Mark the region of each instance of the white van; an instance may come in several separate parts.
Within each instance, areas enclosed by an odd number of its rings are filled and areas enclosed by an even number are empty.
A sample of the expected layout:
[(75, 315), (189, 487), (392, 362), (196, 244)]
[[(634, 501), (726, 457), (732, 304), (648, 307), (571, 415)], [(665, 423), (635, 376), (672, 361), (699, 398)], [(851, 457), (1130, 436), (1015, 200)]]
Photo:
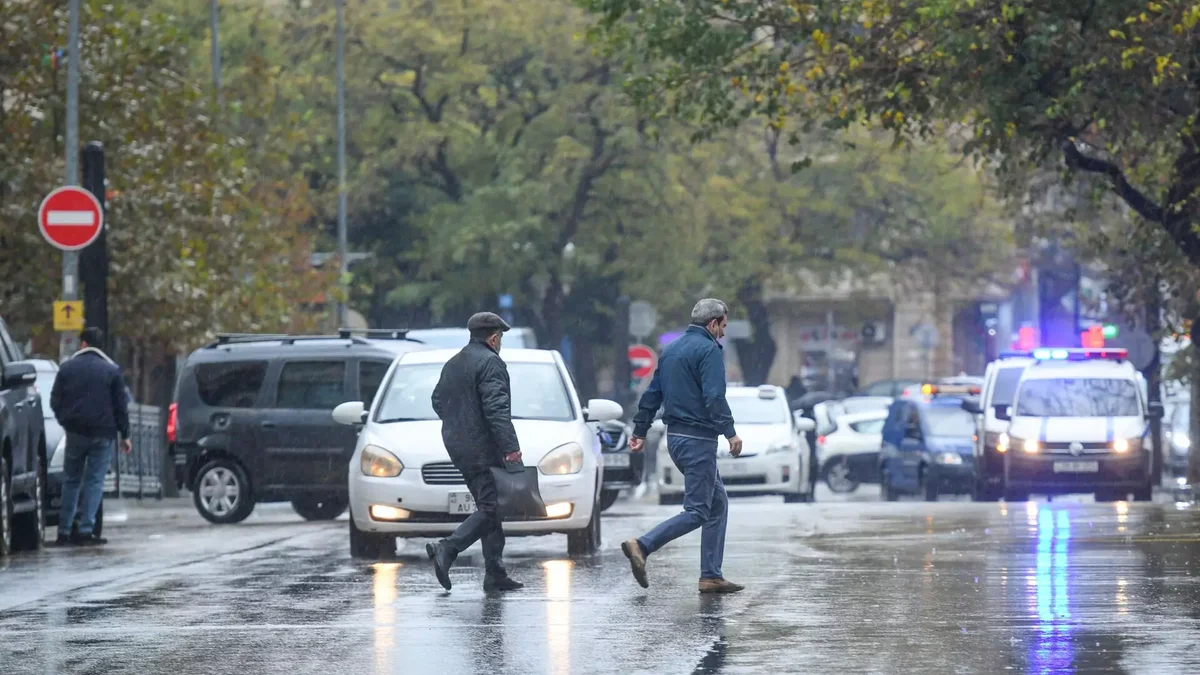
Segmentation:
[(1008, 430), (1009, 422), (997, 417), (997, 411), (1003, 412), (1012, 405), (1019, 381), (1026, 368), (1036, 362), (1031, 352), (1003, 353), (999, 359), (988, 364), (978, 400), (965, 399), (962, 407), (976, 414), (975, 452), (976, 482), (973, 498), (977, 501), (997, 501), (1004, 493), (1004, 456), (996, 449), (1001, 435)]

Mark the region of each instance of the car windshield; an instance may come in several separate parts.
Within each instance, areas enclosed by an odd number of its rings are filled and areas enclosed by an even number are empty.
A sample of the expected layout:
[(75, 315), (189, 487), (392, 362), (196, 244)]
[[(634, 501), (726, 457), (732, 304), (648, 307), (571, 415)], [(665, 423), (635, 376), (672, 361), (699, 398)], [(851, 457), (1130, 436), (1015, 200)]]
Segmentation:
[(867, 398), (848, 398), (841, 402), (841, 406), (844, 414), (849, 414), (867, 412), (878, 410), (885, 410), (889, 408), (892, 400), (884, 397), (874, 398)]
[(781, 399), (763, 399), (755, 397), (739, 396), (727, 398), (735, 424), (785, 424), (788, 420), (788, 409)]
[(1024, 371), (1024, 367), (1000, 368), (995, 378), (992, 395), (992, 406), (1010, 406), (1013, 402), (1017, 386)]
[(50, 405), (50, 399), (53, 386), (57, 374), (53, 372), (43, 372), (39, 371), (37, 375), (36, 386), (38, 392), (41, 398), (44, 419), (54, 419), (54, 414)]
[(970, 437), (976, 432), (974, 417), (960, 407), (948, 407), (930, 407), (926, 408), (923, 415), (926, 435), (936, 437)]
[(1132, 380), (1116, 378), (1057, 378), (1040, 380), (1027, 380), (1020, 386), (1017, 398), (1016, 414), (1021, 416), (1048, 417), (1128, 417), (1141, 415), (1136, 384)]
[[(507, 367), (510, 376), (513, 419), (568, 421), (575, 419), (573, 407), (558, 368), (552, 363), (508, 363)], [(431, 397), (444, 363), (400, 365), (387, 385), (374, 420), (381, 423), (405, 421), (434, 420), (438, 419), (432, 407)]]

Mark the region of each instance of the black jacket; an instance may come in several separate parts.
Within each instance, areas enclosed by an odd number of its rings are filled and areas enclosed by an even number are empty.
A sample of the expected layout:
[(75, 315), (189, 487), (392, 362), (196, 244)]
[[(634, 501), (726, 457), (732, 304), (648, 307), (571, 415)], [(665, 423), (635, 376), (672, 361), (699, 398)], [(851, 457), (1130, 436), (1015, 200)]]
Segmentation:
[(128, 399), (120, 368), (99, 350), (90, 348), (81, 351), (61, 365), (51, 392), (51, 407), (59, 424), (68, 432), (99, 438), (115, 438), (119, 432), (123, 437), (129, 438)]
[(475, 470), (491, 466), (502, 466), (505, 456), (520, 449), (511, 417), (510, 382), (505, 362), (486, 343), (472, 341), (445, 364), (432, 396), (432, 406), (442, 422), (442, 437), (451, 459), (460, 471)]

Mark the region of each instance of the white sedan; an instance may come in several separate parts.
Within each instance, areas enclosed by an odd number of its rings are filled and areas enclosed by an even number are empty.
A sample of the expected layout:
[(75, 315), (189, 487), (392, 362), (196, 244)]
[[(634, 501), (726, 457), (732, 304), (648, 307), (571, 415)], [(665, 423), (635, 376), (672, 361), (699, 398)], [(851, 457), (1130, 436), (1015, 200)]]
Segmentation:
[[(758, 495), (769, 494), (783, 495), (785, 502), (811, 501), (809, 482), (809, 447), (804, 435), (815, 427), (814, 421), (790, 414), (784, 390), (778, 386), (765, 385), (761, 387), (728, 387), (727, 398), (737, 431), (743, 442), (743, 451), (736, 459), (729, 454), (728, 441), (723, 437), (718, 438), (718, 470), (728, 494)], [(682, 502), (684, 493), (684, 477), (671, 460), (667, 447), (667, 436), (663, 435), (657, 450), (657, 458), (660, 504), (677, 504)]]
[(833, 492), (841, 494), (853, 493), (861, 483), (873, 483), (878, 481), (879, 454), (882, 443), (882, 430), (889, 412), (885, 409), (845, 414), (837, 417), (834, 428), (818, 438), (817, 454), (823, 478)]
[[(340, 404), (333, 414), (338, 423), (362, 425), (349, 471), (350, 545), (352, 555), (371, 558), (392, 552), (397, 537), (437, 537), (450, 534), (476, 508), (460, 472), (452, 465), (441, 438), (441, 423), (432, 407), (431, 396), (444, 364), (459, 350), (427, 350), (402, 354), (391, 366), (369, 410), (359, 401)], [(623, 411), (615, 402), (595, 398), (582, 407), (560, 353), (546, 350), (506, 349), (500, 351), (510, 373), (513, 422), (526, 465), (539, 468), (539, 489), (547, 508), (547, 518), (505, 521), (504, 531), (511, 535), (567, 534), (570, 555), (595, 552), (601, 542), (599, 497), (603, 470), (599, 436), (589, 423), (619, 419)]]

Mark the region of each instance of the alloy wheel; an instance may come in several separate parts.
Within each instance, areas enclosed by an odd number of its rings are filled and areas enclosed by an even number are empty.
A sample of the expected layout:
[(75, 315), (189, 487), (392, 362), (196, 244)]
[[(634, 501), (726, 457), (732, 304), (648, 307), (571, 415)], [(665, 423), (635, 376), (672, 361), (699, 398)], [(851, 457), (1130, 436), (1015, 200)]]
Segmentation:
[(202, 478), (199, 487), (201, 500), (208, 512), (216, 516), (224, 516), (234, 511), (241, 498), (241, 488), (239, 480), (232, 470), (222, 467), (217, 467), (207, 472)]

